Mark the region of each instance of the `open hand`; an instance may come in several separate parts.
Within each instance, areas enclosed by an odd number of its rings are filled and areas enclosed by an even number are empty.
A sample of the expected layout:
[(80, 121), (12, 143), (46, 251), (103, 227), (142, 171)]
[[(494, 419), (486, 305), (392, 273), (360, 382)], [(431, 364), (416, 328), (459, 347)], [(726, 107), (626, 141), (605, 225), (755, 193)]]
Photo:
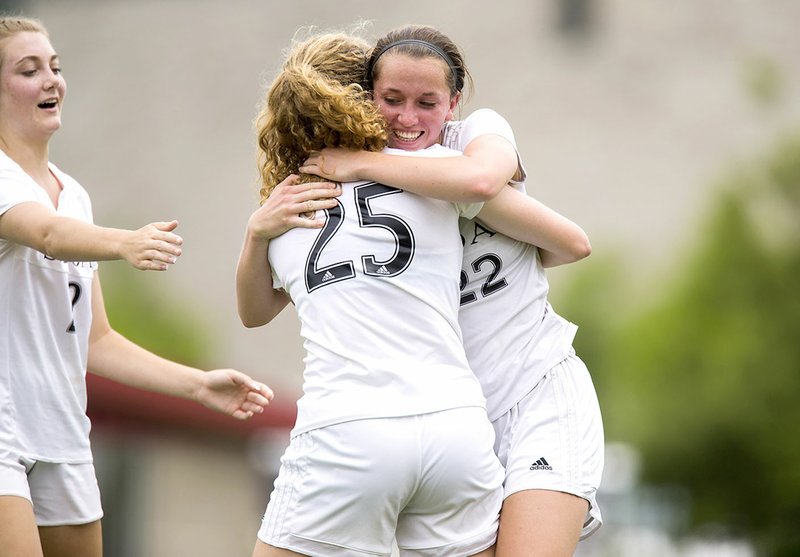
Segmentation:
[(251, 216), (248, 223), (248, 227), (252, 235), (262, 240), (268, 240), (278, 236), (295, 227), (312, 228), (321, 228), (325, 220), (313, 218), (317, 211), (334, 207), (337, 203), (336, 197), (341, 194), (341, 188), (336, 184), (329, 182), (312, 182), (297, 184), (297, 175), (290, 175), (273, 189), (269, 196), (264, 202)]
[(272, 390), (266, 385), (254, 380), (244, 373), (231, 369), (217, 369), (203, 373), (203, 383), (195, 395), (198, 402), (207, 407), (240, 420), (246, 420), (257, 414), (261, 414), (274, 396)]
[(178, 225), (178, 221), (174, 220), (169, 222), (154, 222), (130, 233), (129, 237), (122, 245), (122, 257), (137, 269), (144, 270), (157, 270), (162, 271), (167, 269), (169, 265), (175, 263), (182, 252), (181, 246), (184, 241), (180, 236), (172, 232)]

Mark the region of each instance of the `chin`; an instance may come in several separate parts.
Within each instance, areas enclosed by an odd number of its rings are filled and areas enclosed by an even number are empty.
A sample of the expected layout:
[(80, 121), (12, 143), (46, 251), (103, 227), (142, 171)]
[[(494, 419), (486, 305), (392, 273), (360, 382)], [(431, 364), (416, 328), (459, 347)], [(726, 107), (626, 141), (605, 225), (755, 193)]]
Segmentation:
[(61, 126), (61, 121), (59, 117), (58, 119), (46, 123), (45, 127), (45, 131), (50, 134), (54, 133), (59, 130)]

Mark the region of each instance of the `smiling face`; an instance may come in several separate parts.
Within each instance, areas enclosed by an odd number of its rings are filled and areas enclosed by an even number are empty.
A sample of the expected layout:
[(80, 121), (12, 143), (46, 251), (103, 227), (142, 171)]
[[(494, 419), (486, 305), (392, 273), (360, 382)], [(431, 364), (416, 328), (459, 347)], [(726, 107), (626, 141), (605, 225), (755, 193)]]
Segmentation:
[(28, 141), (47, 141), (50, 137), (61, 125), (61, 108), (66, 91), (66, 83), (61, 73), (59, 60), (48, 38), (40, 32), (22, 31), (0, 41), (0, 133), (4, 138), (10, 134)]
[(387, 121), (389, 130), (389, 146), (410, 151), (427, 148), (439, 142), (444, 123), (453, 119), (453, 111), (457, 105), (459, 95), (452, 96), (447, 78), (448, 66), (439, 56), (416, 57), (400, 53), (388, 52), (381, 57), (374, 68), (373, 95), (374, 101)]

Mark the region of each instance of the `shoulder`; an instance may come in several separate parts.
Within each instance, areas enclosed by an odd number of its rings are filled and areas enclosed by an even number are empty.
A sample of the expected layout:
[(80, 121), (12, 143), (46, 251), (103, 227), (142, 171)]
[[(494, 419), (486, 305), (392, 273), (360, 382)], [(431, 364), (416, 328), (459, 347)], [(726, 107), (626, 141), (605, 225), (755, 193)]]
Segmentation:
[(464, 127), (465, 133), (471, 133), (476, 136), (486, 134), (496, 134), (513, 139), (513, 131), (509, 122), (500, 114), (492, 109), (486, 108), (482, 108), (473, 112), (464, 119)]
[(491, 122), (508, 124), (507, 120), (498, 112), (490, 108), (479, 108), (469, 114), (464, 120), (465, 122), (470, 123)]
[(0, 150), (0, 214), (5, 213), (9, 209), (20, 203), (31, 201), (42, 201), (42, 193), (28, 175), (24, 173), (17, 163)]
[(512, 128), (508, 121), (501, 115), (492, 109), (486, 108), (476, 109), (461, 121), (449, 122), (446, 128), (444, 144), (463, 151), (468, 144), (477, 137), (484, 135), (500, 135), (516, 145)]

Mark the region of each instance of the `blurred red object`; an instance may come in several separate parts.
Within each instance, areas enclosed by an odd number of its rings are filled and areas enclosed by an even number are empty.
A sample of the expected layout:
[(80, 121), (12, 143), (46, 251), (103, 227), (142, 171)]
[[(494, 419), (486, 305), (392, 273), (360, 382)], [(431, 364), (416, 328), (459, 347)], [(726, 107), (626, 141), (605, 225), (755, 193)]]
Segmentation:
[(296, 404), (271, 401), (263, 413), (248, 420), (241, 421), (206, 408), (196, 402), (133, 388), (92, 374), (87, 374), (88, 404), (87, 413), (91, 420), (93, 429), (102, 428), (111, 428), (136, 431), (148, 431), (208, 435), (231, 438), (244, 438), (263, 428), (292, 428), (296, 417)]

